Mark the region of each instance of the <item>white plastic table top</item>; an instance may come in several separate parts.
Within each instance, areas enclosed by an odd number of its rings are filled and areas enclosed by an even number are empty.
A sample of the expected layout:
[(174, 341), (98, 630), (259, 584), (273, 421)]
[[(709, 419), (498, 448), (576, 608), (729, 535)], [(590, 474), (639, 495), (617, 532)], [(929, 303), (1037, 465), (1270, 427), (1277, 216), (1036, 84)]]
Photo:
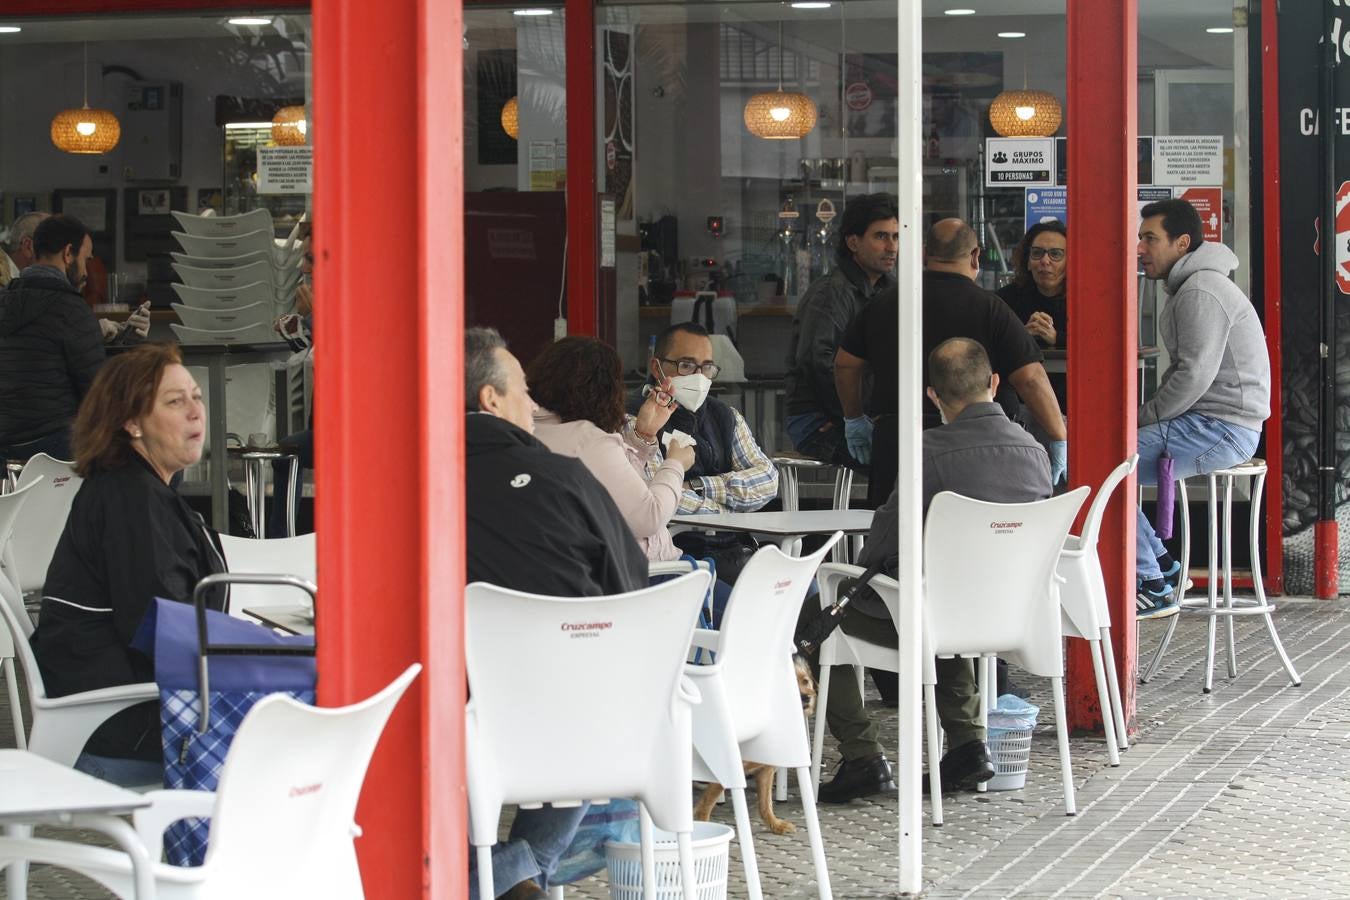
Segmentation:
[(61, 814), (86, 813), (122, 814), (151, 805), (144, 796), (26, 751), (7, 749), (0, 752), (0, 821), (30, 822), (39, 818), (43, 821), (51, 821)]
[(862, 534), (869, 531), (874, 514), (872, 510), (850, 510), (813, 510), (786, 512), (725, 513), (675, 516), (671, 520), (671, 524), (685, 527), (749, 533), (770, 536), (781, 540), (795, 538), (810, 534), (830, 534), (837, 530), (849, 534)]
[(95, 829), (112, 837), (130, 857), (135, 875), (137, 897), (146, 900), (154, 897), (153, 865), (144, 845), (128, 824), (117, 816), (151, 805), (151, 800), (142, 795), (54, 762), (29, 751), (8, 749), (0, 751), (0, 825), (52, 824)]

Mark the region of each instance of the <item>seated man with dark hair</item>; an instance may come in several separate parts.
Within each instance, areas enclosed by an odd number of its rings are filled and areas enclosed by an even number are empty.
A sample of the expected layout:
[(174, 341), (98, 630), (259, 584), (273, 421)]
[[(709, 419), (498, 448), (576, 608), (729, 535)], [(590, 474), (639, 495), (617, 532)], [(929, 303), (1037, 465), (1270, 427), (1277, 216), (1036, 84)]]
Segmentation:
[[(1052, 495), (1050, 464), (1046, 451), (1021, 427), (1011, 422), (994, 398), (1000, 383), (981, 344), (968, 338), (951, 338), (938, 345), (929, 356), (927, 396), (939, 411), (944, 426), (923, 432), (923, 509), (925, 517), (932, 498), (944, 490), (985, 501), (1005, 503), (1036, 501)], [(936, 708), (950, 748), (939, 764), (944, 789), (968, 790), (993, 777), (994, 771), (985, 743), (985, 729), (980, 723), (980, 696), (971, 659), (937, 659)], [(832, 678), (826, 713), (829, 729), (838, 741), (843, 760), (833, 780), (819, 788), (821, 802), (841, 802), (895, 787), (877, 737), (877, 727), (865, 710), (854, 677)], [(840, 627), (847, 633), (876, 644), (898, 646), (898, 635), (883, 600), (866, 588), (854, 600)], [(893, 489), (887, 502), (877, 511), (859, 562), (865, 569), (884, 559), (883, 572), (894, 577), (897, 571), (898, 489)], [(802, 620), (816, 613), (809, 600)]]
[[(556, 455), (532, 436), (535, 405), (528, 394), (524, 372), (496, 330), (470, 327), (465, 334), (466, 444), (466, 557), (468, 582), (481, 581), (525, 592), (561, 596), (593, 596), (622, 593), (647, 586), (647, 559), (608, 493), (578, 459)], [(508, 900), (546, 899), (549, 879), (565, 854), (588, 805), (566, 808), (549, 806), (519, 810), (507, 841), (496, 844), (492, 851), (494, 884)], [(477, 896), (476, 870), (470, 854), (470, 896)], [(523, 723), (521, 739), (531, 739)]]

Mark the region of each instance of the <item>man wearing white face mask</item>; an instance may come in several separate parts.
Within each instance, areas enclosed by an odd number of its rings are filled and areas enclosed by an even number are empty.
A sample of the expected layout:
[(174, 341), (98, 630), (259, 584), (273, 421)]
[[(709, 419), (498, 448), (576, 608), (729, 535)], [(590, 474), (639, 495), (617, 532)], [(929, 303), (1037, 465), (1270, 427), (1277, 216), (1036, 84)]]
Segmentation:
[[(660, 435), (677, 430), (696, 438), (694, 465), (686, 472), (685, 488), (677, 509), (678, 513), (747, 512), (759, 510), (777, 495), (777, 470), (755, 439), (741, 414), (708, 393), (720, 368), (713, 359), (712, 343), (705, 328), (693, 323), (680, 323), (667, 328), (656, 340), (653, 359), (649, 360), (649, 381), (655, 384), (669, 379), (678, 408), (658, 434), (638, 437), (660, 440)], [(659, 456), (652, 464), (660, 465)]]

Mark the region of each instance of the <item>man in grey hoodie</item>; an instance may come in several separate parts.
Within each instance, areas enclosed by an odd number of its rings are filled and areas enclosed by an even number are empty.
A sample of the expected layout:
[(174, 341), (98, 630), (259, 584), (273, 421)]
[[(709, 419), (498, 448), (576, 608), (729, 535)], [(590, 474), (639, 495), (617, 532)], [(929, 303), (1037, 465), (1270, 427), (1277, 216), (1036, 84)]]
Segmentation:
[[(1224, 244), (1204, 242), (1199, 213), (1185, 200), (1171, 199), (1144, 206), (1136, 254), (1146, 277), (1162, 280), (1169, 296), (1159, 315), (1159, 332), (1171, 360), (1155, 396), (1140, 408), (1138, 417), (1139, 483), (1156, 485), (1159, 456), (1171, 455), (1175, 479), (1216, 471), (1248, 460), (1255, 451), (1263, 422), (1269, 416), (1270, 368), (1263, 327), (1251, 302), (1228, 276), (1239, 265), (1236, 256)], [(1140, 510), (1137, 521), (1136, 562), (1138, 583), (1137, 607), (1139, 618), (1162, 618), (1177, 613), (1173, 587), (1183, 575)]]

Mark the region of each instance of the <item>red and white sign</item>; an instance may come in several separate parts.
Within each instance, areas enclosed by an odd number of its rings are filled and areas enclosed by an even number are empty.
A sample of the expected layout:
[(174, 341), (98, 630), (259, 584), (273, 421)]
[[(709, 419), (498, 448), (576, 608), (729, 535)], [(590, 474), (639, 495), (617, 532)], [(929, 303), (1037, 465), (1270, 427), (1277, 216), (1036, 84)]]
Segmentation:
[(868, 109), (873, 101), (873, 91), (866, 82), (855, 82), (848, 85), (845, 90), (845, 101), (848, 108), (854, 111), (862, 111)]
[[(1342, 294), (1350, 294), (1350, 182), (1342, 182), (1336, 194), (1336, 233), (1335, 237), (1337, 252), (1335, 274), (1338, 287)], [(1318, 235), (1314, 243), (1314, 253), (1320, 254), (1320, 218), (1313, 222)]]
[(1222, 242), (1223, 209), (1222, 204), (1222, 187), (1197, 187), (1187, 188), (1179, 192), (1180, 199), (1184, 199), (1194, 207), (1200, 216), (1205, 242)]

